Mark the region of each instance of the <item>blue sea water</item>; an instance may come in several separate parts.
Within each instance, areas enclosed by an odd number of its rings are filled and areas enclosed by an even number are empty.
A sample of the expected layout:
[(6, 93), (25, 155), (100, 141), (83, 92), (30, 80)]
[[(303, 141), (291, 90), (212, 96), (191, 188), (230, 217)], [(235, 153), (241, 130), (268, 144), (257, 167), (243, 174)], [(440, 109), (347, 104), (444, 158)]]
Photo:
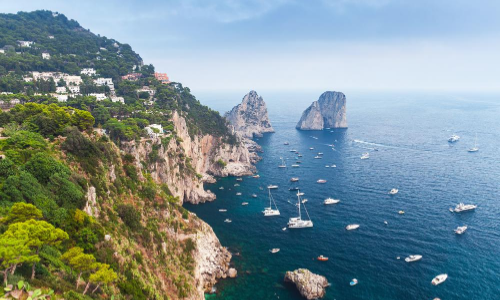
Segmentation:
[[(222, 178), (215, 184), (205, 185), (218, 196), (215, 202), (184, 206), (210, 224), (222, 243), (234, 253), (232, 263), (238, 271), (238, 277), (217, 283), (217, 295), (207, 295), (207, 299), (302, 299), (296, 289), (283, 281), (285, 271), (303, 267), (325, 276), (332, 285), (327, 290), (325, 299), (455, 299), (500, 299), (500, 95), (439, 93), (366, 93), (356, 92), (346, 93), (349, 129), (314, 131), (297, 131), (295, 126), (302, 112), (321, 92), (288, 93), (270, 92), (263, 94), (275, 132), (257, 140), (263, 149), (262, 160), (256, 165), (261, 178), (244, 177), (239, 187), (235, 187), (236, 177)], [(300, 177), (299, 185), (308, 200), (306, 206), (314, 224), (314, 228), (282, 231), (289, 218), (296, 215), (296, 195), (288, 190), (291, 177)], [(239, 102), (243, 95), (206, 94), (200, 98), (203, 103), (221, 111), (226, 111)], [(280, 185), (272, 193), (282, 214), (278, 217), (264, 217), (261, 210), (269, 204), (266, 187), (270, 184)], [(478, 204), (477, 211), (458, 214), (447, 211), (460, 202)], [(448, 280), (439, 286), (431, 286), (431, 280), (440, 273), (448, 273)], [(406, 263), (403, 258), (411, 254), (420, 254), (424, 256), (420, 262)], [(297, 149), (302, 155), (300, 168), (290, 168), (297, 158), (289, 149)], [(338, 205), (325, 206), (321, 203), (327, 196), (342, 200)], [(462, 137), (459, 142), (450, 145), (446, 140), (453, 132)], [(468, 154), (467, 149), (473, 146), (476, 134), (480, 152)], [(454, 228), (467, 224), (468, 231), (460, 236), (454, 233)], [(352, 223), (361, 224), (358, 230), (346, 231), (345, 226)], [(285, 158), (289, 168), (279, 169), (280, 156)], [(328, 256), (330, 261), (320, 263), (315, 258), (321, 254)], [(387, 195), (390, 188), (399, 188), (399, 193), (394, 196)], [(348, 284), (352, 278), (358, 278), (359, 285), (352, 287)], [(370, 152), (370, 159), (360, 160), (363, 152)], [(281, 248), (278, 254), (270, 254), (270, 248)], [(313, 159), (318, 152), (324, 152), (323, 159)], [(326, 184), (316, 184), (319, 178), (328, 180)], [(220, 208), (228, 209), (226, 213), (218, 212)], [(405, 210), (405, 215), (398, 215), (399, 210)], [(223, 223), (229, 217), (233, 223)], [(337, 168), (324, 167), (334, 164)], [(254, 192), (259, 198), (250, 197)], [(245, 200), (249, 206), (241, 205)], [(334, 144), (334, 150), (327, 144)]]

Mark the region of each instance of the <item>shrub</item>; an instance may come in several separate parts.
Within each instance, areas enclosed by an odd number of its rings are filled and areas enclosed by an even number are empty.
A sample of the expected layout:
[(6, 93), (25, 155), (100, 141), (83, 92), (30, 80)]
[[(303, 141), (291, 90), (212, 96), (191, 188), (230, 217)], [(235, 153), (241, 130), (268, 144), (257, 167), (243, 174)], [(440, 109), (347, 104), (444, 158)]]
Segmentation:
[(117, 210), (118, 214), (122, 220), (130, 229), (134, 230), (138, 230), (142, 227), (140, 222), (141, 220), (141, 215), (132, 205), (126, 204), (122, 204), (118, 206)]

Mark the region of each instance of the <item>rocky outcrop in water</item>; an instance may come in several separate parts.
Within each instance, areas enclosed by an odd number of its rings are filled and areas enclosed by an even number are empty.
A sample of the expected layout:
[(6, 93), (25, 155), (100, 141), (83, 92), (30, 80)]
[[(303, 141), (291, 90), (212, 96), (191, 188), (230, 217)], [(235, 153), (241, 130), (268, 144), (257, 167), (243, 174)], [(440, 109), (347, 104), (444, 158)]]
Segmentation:
[(327, 91), (322, 94), (317, 101), (315, 101), (304, 111), (300, 120), (296, 126), (297, 129), (304, 130), (322, 130), (325, 128), (347, 128), (346, 111), (346, 98), (344, 94), (340, 92)]
[(287, 271), (285, 277), (285, 282), (290, 282), (294, 283), (302, 296), (309, 300), (314, 299), (323, 298), (326, 292), (325, 289), (329, 285), (327, 279), (323, 276), (315, 274), (306, 269), (301, 268), (294, 271)]
[(236, 106), (229, 112), (225, 116), (235, 131), (245, 138), (251, 138), (260, 136), (264, 133), (274, 132), (269, 119), (266, 105), (262, 97), (257, 94), (257, 92), (252, 90), (246, 95), (244, 97), (241, 103)]

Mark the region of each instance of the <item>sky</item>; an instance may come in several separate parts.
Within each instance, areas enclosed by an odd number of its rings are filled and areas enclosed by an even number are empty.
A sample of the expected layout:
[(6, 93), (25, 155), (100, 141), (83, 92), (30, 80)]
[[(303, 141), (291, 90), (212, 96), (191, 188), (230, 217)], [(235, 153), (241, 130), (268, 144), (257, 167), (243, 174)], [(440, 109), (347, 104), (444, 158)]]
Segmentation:
[(168, 73), (171, 79), (198, 91), (265, 90), (448, 90), (487, 91), (500, 90), (500, 1), (496, 0), (244, 0), (151, 0), (133, 1), (129, 0), (71, 1), (64, 0), (22, 1), (0, 0), (0, 13), (46, 9), (65, 14), (93, 32), (131, 45), (141, 56), (146, 64), (153, 64), (157, 71)]

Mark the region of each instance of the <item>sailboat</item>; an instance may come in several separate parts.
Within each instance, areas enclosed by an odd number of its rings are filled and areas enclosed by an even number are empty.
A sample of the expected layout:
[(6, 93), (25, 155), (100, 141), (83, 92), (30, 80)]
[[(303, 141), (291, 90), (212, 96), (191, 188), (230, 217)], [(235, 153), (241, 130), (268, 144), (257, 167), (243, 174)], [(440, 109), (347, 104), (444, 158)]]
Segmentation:
[(281, 165), (277, 166), (280, 168), (286, 168), (286, 165), (284, 160), (283, 157), (280, 157), (281, 161)]
[[(271, 189), (267, 189), (269, 190), (269, 196), (270, 204), (268, 208), (267, 206), (263, 212), (264, 216), (279, 216), (280, 214), (280, 213), (274, 200), (271, 193)], [(272, 205), (274, 202), (274, 206), (275, 208), (274, 210)]]
[(476, 133), (474, 145), (474, 147), (469, 149), (468, 152), (475, 152), (479, 151), (479, 148), (477, 146), (477, 133)]
[[(310, 218), (304, 203), (303, 204), (300, 198), (300, 192), (298, 192), (297, 195), (298, 201), (297, 205), (298, 209), (298, 217), (294, 217), (290, 218), (288, 224), (288, 228), (292, 229), (305, 228), (313, 227), (313, 223)], [(308, 220), (304, 220), (302, 219), (301, 210), (301, 205), (303, 205), (308, 218)]]

